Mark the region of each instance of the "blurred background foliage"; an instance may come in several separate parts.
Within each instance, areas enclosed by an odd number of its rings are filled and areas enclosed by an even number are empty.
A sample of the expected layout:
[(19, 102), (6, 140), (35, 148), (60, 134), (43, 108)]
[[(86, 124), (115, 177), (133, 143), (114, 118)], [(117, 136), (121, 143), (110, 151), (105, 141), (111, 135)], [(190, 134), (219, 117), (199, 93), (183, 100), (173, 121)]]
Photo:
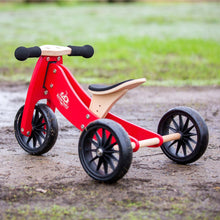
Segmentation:
[(14, 1), (8, 0), (0, 3), (0, 42), (1, 46), (0, 57), (0, 81), (29, 81), (35, 64), (36, 59), (29, 59), (21, 63), (15, 59), (13, 53), (18, 46), (38, 46), (46, 44), (64, 45), (78, 45), (91, 44), (95, 50), (95, 54), (91, 59), (87, 59), (64, 56), (64, 63), (81, 83), (113, 83), (131, 78), (147, 77), (147, 85), (181, 86), (186, 85), (220, 85), (220, 2), (173, 2), (168, 1), (152, 2), (137, 2), (110, 4), (104, 1), (87, 2), (80, 0), (56, 0), (43, 3), (39, 0), (34, 2), (29, 0), (20, 0)]
[(0, 0), (0, 2), (15, 2), (19, 3), (17, 2), (30, 3), (74, 3), (79, 2), (77, 3), (84, 2), (111, 2), (109, 3), (118, 2), (132, 2), (137, 0)]
[(149, 0), (0, 0), (0, 2), (16, 2), (33, 3), (40, 3), (44, 2), (59, 3), (74, 3), (78, 2), (78, 3), (82, 2), (86, 3), (91, 2), (107, 2), (112, 3), (117, 2), (121, 3), (122, 2), (188, 2), (219, 2), (220, 0), (202, 0), (204, 1), (198, 0), (164, 0), (153, 0), (155, 1)]

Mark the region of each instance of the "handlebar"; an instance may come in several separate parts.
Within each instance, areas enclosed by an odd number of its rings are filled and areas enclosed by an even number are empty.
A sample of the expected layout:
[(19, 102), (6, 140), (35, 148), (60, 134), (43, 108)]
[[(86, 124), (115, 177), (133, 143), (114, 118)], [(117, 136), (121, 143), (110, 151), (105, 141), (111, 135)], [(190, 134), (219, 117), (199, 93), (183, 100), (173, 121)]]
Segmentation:
[(89, 58), (93, 56), (94, 52), (94, 51), (93, 47), (89, 45), (79, 46), (72, 46), (70, 45), (67, 47), (71, 48), (71, 54), (68, 55), (71, 56), (81, 56), (85, 58)]
[(19, 61), (23, 61), (27, 59), (27, 58), (36, 57), (40, 57), (41, 55), (41, 51), (40, 47), (36, 47), (38, 46), (28, 48), (21, 46), (22, 47), (18, 47), (15, 51), (15, 55), (16, 59), (21, 60)]
[(64, 55), (73, 56), (81, 56), (85, 58), (89, 58), (93, 56), (94, 52), (94, 51), (93, 47), (89, 45), (79, 46), (73, 46), (69, 45), (68, 47), (64, 47), (51, 45), (45, 45), (38, 47), (38, 46), (27, 48), (22, 46), (17, 48), (15, 51), (15, 56), (17, 60), (23, 61), (27, 59), (27, 58), (45, 56), (60, 56)]

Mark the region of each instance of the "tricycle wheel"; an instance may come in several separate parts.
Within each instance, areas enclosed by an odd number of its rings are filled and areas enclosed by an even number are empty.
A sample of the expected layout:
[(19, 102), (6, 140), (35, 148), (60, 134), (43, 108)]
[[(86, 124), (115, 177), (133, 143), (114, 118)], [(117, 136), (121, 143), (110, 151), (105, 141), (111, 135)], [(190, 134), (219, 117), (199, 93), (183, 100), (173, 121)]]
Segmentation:
[(17, 140), (19, 144), (24, 150), (30, 154), (35, 155), (39, 155), (43, 154), (47, 152), (52, 148), (56, 141), (58, 133), (58, 126), (55, 114), (53, 112), (47, 105), (43, 104), (39, 104), (35, 106), (35, 107), (32, 120), (32, 131), (30, 136), (29, 137), (25, 136), (21, 133), (21, 123), (23, 112), (24, 106), (21, 107), (17, 113), (15, 118), (14, 125), (15, 135)]
[(104, 182), (109, 183), (115, 182), (124, 176), (127, 172), (131, 164), (132, 160), (132, 149), (130, 140), (127, 133), (122, 126), (114, 121), (107, 119), (98, 119), (87, 126), (83, 131), (80, 137), (78, 151), (79, 149), (79, 157), (82, 165), (84, 169), (93, 179)]
[(170, 109), (161, 119), (158, 126), (158, 133), (161, 135), (165, 135), (175, 133), (180, 133), (182, 137), (178, 140), (174, 140), (162, 144), (161, 148), (168, 158), (178, 163), (183, 164), (191, 163), (197, 160), (202, 156), (206, 149), (208, 144), (209, 135), (207, 126), (205, 122), (199, 114), (199, 113), (191, 108), (187, 107), (175, 107), (177, 108)]

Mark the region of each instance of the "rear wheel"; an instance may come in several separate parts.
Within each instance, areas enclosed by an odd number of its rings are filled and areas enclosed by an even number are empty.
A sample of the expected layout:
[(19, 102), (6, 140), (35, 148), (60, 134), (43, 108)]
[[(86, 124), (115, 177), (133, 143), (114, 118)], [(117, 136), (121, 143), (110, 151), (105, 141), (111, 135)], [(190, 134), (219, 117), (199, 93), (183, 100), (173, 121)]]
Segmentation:
[(17, 113), (14, 123), (15, 136), (19, 144), (24, 150), (30, 154), (35, 155), (39, 155), (43, 154), (47, 152), (52, 148), (56, 141), (58, 133), (58, 126), (55, 114), (53, 112), (47, 105), (43, 104), (39, 104), (35, 106), (35, 107), (32, 120), (32, 131), (30, 136), (29, 137), (25, 136), (21, 133), (21, 124), (24, 106), (21, 107)]
[(199, 159), (204, 153), (207, 147), (209, 137), (207, 125), (197, 111), (193, 110), (192, 108), (184, 107), (177, 107), (168, 111), (161, 119), (158, 126), (158, 133), (161, 135), (165, 135), (175, 133), (180, 133), (182, 137), (178, 140), (170, 141), (162, 144), (161, 148), (166, 155), (168, 157), (172, 160), (178, 163), (183, 164), (191, 163)]
[(81, 135), (79, 141), (79, 157), (82, 165), (84, 169), (93, 179), (104, 182), (111, 183), (115, 182), (124, 176), (127, 172), (131, 164), (132, 160), (132, 149), (130, 140), (127, 133), (122, 126), (115, 122), (111, 120), (107, 119), (99, 119), (89, 124), (84, 130)]

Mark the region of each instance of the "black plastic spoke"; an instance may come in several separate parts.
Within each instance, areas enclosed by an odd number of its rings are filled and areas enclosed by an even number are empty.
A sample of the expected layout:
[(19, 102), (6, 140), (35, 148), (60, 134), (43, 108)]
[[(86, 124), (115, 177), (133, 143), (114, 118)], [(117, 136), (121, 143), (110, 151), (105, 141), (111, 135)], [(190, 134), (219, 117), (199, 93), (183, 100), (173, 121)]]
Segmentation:
[(116, 161), (117, 163), (118, 161), (118, 159), (112, 154), (106, 154), (105, 156)]
[(186, 155), (186, 146), (184, 142), (182, 142), (182, 147), (184, 155), (185, 157)]
[(186, 146), (187, 145), (191, 152), (193, 152), (193, 149), (189, 141), (185, 141)]
[(108, 164), (106, 160), (103, 161), (104, 166), (104, 170), (106, 175), (108, 174)]
[(177, 123), (174, 119), (174, 117), (172, 117), (172, 121), (177, 131), (179, 128), (179, 127)]
[(90, 163), (97, 159), (98, 158), (100, 157), (96, 156), (90, 160), (89, 163)]
[(169, 148), (174, 145), (174, 144), (178, 142), (178, 140), (174, 140), (167, 148)]
[(181, 145), (180, 141), (179, 140), (177, 146), (176, 151), (176, 155), (177, 155), (180, 149)]
[(183, 135), (185, 136), (183, 137), (188, 137), (197, 136), (197, 134), (195, 133), (188, 133)]
[(105, 150), (104, 152), (108, 154), (119, 153), (119, 151), (117, 150), (112, 149), (110, 150)]
[(187, 137), (189, 138), (187, 139), (195, 144), (197, 144), (197, 142), (193, 139), (191, 137)]
[(96, 170), (97, 172), (100, 168), (103, 162), (103, 159), (101, 158), (99, 158), (98, 164), (96, 168)]
[(111, 158), (117, 162), (119, 161), (118, 158), (117, 158), (113, 155), (111, 155)]
[(41, 124), (37, 123), (39, 124), (34, 125), (35, 129), (39, 129), (38, 130), (45, 126), (47, 124), (45, 123), (39, 123)]
[(32, 132), (36, 133), (36, 137), (40, 137), (44, 139), (45, 139), (45, 137), (42, 133), (41, 131), (35, 130)]
[(42, 144), (42, 140), (41, 140), (40, 136), (36, 135), (37, 142), (38, 142), (40, 146)]
[(32, 138), (32, 133), (31, 136), (28, 137), (27, 144), (29, 144), (29, 142), (30, 142)]
[(34, 132), (33, 135), (33, 147), (36, 148), (36, 138)]
[(105, 148), (111, 144), (112, 140), (112, 134), (110, 134), (106, 142), (105, 141), (105, 145), (103, 145), (103, 148)]
[(45, 138), (45, 137), (43, 133), (41, 132), (39, 132), (39, 136), (43, 138), (44, 140)]
[(84, 150), (87, 152), (96, 152), (98, 150), (89, 148)]
[(39, 119), (39, 112), (36, 108), (35, 113), (35, 114), (33, 122), (35, 124), (37, 124), (37, 122)]
[(93, 145), (97, 148), (99, 147), (99, 145), (96, 140), (95, 140), (91, 138), (90, 140)]
[[(42, 124), (43, 120), (43, 116), (42, 114), (36, 122), (36, 124)], [(46, 123), (45, 122), (45, 124), (46, 124)]]
[(106, 155), (106, 157), (104, 157), (105, 159), (112, 169), (113, 170), (115, 170), (115, 167), (113, 161), (112, 163), (112, 159), (108, 157), (110, 155)]
[(191, 126), (184, 131), (185, 134), (186, 132), (186, 134), (190, 132), (195, 126), (196, 125), (193, 125)]
[(170, 126), (169, 125), (169, 129), (175, 133), (176, 133), (176, 129)]
[(189, 123), (189, 119), (188, 117), (183, 127), (183, 133), (188, 127)]
[(111, 144), (107, 146), (106, 146), (105, 150), (109, 150), (113, 148), (117, 143), (118, 142), (115, 142)]
[(47, 131), (47, 129), (43, 128), (42, 128), (38, 131), (46, 133)]
[(182, 115), (179, 115), (179, 129), (182, 130), (183, 126), (183, 122)]
[(101, 146), (102, 142), (101, 138), (96, 129), (95, 134), (95, 135), (97, 139), (99, 146)]
[(104, 146), (106, 142), (106, 131), (103, 127), (102, 132), (102, 146)]

